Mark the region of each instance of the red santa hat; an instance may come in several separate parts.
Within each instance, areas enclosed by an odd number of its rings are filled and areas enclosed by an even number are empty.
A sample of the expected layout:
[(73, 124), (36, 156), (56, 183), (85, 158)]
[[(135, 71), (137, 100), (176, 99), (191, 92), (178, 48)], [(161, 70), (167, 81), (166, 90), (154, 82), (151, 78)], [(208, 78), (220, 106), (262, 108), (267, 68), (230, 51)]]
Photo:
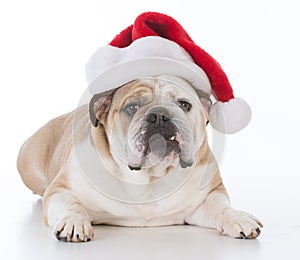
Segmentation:
[(209, 118), (210, 122), (215, 129), (223, 133), (234, 133), (245, 127), (249, 122), (251, 118), (251, 109), (243, 99), (234, 97), (232, 88), (226, 75), (217, 61), (206, 52), (194, 43), (188, 34), (178, 22), (169, 16), (159, 13), (151, 12), (147, 12), (138, 16), (133, 24), (128, 27), (119, 34), (107, 45), (98, 49), (90, 59), (86, 66), (86, 73), (90, 94), (100, 93), (112, 89), (139, 78), (169, 74), (178, 76), (190, 82), (194, 87), (199, 89), (210, 95), (212, 94), (217, 101), (211, 105), (209, 111)]

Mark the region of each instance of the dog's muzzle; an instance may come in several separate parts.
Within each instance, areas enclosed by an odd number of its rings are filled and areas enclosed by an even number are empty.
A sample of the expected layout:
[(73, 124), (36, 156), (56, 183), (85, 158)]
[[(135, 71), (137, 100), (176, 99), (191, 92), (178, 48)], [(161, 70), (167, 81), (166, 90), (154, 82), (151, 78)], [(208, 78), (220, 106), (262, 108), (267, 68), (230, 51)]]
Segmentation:
[(164, 159), (168, 160), (172, 160), (176, 157), (180, 157), (180, 164), (182, 168), (190, 167), (192, 164), (192, 162), (187, 161), (182, 158), (181, 154), (183, 147), (183, 142), (181, 130), (175, 124), (172, 119), (172, 115), (166, 107), (162, 106), (156, 106), (149, 109), (144, 116), (142, 126), (140, 130), (136, 135), (136, 140), (140, 159), (138, 164), (134, 165), (129, 164), (128, 167), (132, 170), (140, 170), (142, 166), (145, 162), (145, 158), (153, 162), (158, 162)]

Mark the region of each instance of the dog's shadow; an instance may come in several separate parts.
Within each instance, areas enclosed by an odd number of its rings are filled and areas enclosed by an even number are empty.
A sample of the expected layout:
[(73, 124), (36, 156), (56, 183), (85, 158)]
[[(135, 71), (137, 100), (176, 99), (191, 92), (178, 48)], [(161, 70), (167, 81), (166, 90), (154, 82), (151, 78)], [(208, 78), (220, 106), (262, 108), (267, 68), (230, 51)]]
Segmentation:
[(32, 208), (30, 212), (27, 217), (23, 220), (22, 227), (23, 231), (22, 232), (29, 234), (34, 237), (39, 237), (43, 236), (45, 229), (49, 232), (49, 228), (45, 225), (43, 218), (43, 211), (42, 198), (38, 197), (34, 199), (32, 203)]

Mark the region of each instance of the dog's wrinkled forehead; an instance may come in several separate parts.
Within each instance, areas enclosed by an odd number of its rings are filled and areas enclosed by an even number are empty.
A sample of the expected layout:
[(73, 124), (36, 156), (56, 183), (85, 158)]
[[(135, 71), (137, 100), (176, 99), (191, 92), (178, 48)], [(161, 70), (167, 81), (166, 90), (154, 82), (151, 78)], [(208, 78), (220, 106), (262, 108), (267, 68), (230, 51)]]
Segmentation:
[(158, 76), (154, 78), (140, 80), (140, 84), (147, 85), (149, 85), (151, 89), (152, 87), (153, 93), (154, 95), (159, 96), (165, 96), (171, 98), (176, 98), (179, 94), (183, 92), (183, 90), (193, 93), (195, 93), (193, 87), (186, 81), (179, 77), (168, 75), (161, 75), (163, 76)]
[(162, 76), (140, 79), (134, 81), (121, 87), (120, 90), (115, 93), (115, 100), (117, 100), (119, 104), (123, 104), (132, 100), (137, 99), (143, 104), (145, 104), (156, 101), (159, 103), (167, 103), (174, 99), (183, 98), (191, 96), (197, 97), (197, 94), (192, 86), (186, 81), (181, 78), (175, 76), (167, 75), (162, 75)]

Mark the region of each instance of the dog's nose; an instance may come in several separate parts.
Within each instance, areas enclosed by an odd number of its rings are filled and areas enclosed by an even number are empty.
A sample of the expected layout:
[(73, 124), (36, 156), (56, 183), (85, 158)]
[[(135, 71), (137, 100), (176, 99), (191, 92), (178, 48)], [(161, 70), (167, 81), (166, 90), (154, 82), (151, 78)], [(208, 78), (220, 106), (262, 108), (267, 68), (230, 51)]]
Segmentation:
[(146, 118), (147, 122), (152, 123), (156, 123), (169, 121), (170, 119), (169, 117), (164, 115), (152, 113), (151, 113), (147, 115)]
[(165, 108), (163, 107), (154, 107), (147, 112), (146, 117), (146, 121), (150, 123), (161, 123), (169, 121), (171, 118), (170, 112)]

